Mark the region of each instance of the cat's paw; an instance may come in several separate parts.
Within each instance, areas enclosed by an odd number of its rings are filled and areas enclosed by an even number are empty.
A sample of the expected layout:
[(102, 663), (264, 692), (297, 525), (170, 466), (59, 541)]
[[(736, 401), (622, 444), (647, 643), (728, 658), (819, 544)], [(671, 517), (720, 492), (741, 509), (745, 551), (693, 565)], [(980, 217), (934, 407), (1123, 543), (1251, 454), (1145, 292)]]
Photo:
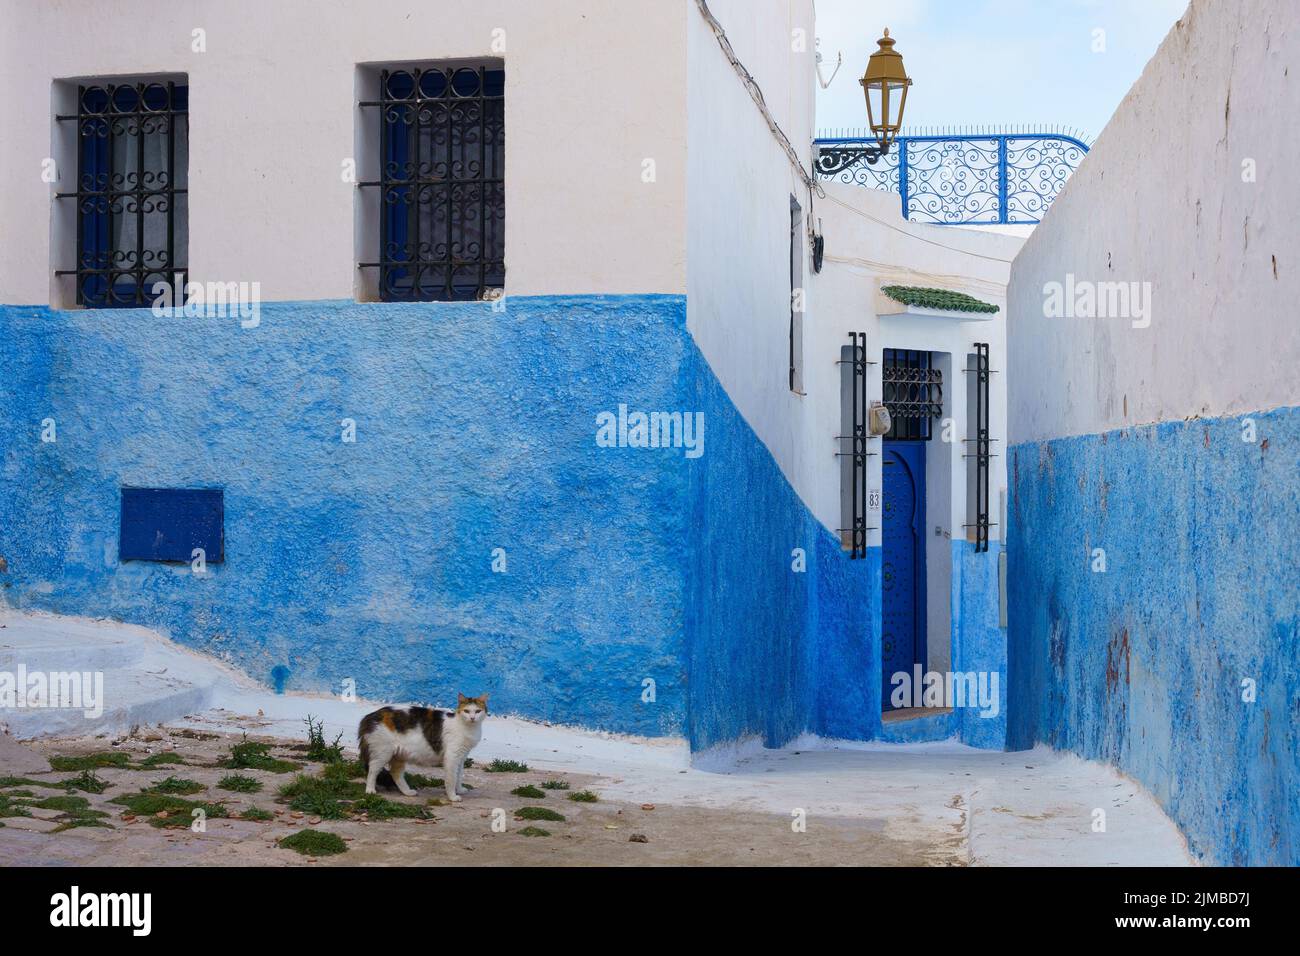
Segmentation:
[(461, 802), (463, 798), (456, 794), (451, 794), (446, 798), (453, 803), (457, 802)]

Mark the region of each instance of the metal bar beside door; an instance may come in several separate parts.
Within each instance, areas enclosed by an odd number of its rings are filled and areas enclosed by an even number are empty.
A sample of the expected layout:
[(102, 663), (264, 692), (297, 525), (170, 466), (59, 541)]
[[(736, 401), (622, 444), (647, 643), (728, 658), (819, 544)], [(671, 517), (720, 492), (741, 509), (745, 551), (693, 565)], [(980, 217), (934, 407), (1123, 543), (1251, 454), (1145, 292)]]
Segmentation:
[(973, 344), (975, 349), (975, 368), (964, 370), (969, 374), (976, 374), (975, 417), (975, 438), (966, 440), (975, 444), (974, 454), (964, 457), (975, 459), (976, 473), (975, 501), (976, 511), (974, 527), (976, 532), (975, 551), (981, 553), (989, 551), (990, 525), (990, 467), (992, 456), (991, 446), (993, 442), (990, 432), (990, 384), (991, 376), (989, 343), (977, 343)]
[(850, 485), (851, 512), (849, 529), (840, 529), (841, 535), (846, 531), (850, 532), (851, 559), (866, 558), (867, 532), (874, 529), (867, 526), (868, 498), (866, 467), (867, 459), (873, 455), (866, 450), (869, 434), (869, 409), (866, 374), (867, 367), (877, 363), (867, 361), (866, 333), (849, 332), (848, 336), (851, 342), (849, 363), (853, 372), (849, 399), (851, 407), (850, 434), (835, 436), (840, 440), (851, 440), (850, 452), (837, 452), (837, 458), (847, 454), (851, 458)]

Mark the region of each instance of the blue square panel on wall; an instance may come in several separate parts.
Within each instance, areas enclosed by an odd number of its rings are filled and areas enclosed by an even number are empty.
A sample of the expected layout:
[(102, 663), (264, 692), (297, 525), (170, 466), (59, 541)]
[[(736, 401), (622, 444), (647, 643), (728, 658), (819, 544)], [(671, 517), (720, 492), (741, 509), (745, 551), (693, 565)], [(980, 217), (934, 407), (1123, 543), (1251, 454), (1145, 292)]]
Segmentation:
[(223, 562), (223, 490), (212, 489), (122, 488), (119, 548), (119, 561), (136, 560), (191, 562), (195, 549), (203, 549), (205, 563)]

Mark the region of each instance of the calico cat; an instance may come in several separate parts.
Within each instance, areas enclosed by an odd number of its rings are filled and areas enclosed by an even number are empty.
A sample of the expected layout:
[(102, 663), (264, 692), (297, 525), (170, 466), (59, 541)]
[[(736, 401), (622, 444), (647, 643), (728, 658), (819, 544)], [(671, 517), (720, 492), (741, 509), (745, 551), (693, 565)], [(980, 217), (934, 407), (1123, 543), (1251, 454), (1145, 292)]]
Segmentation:
[(404, 777), (406, 764), (444, 768), (447, 799), (459, 803), (465, 758), (481, 739), (482, 725), (487, 713), (487, 693), (473, 699), (458, 693), (458, 703), (455, 711), (414, 706), (407, 708), (385, 707), (366, 716), (359, 725), (360, 759), (367, 772), (365, 793), (374, 794), (383, 770), (403, 795), (415, 795)]

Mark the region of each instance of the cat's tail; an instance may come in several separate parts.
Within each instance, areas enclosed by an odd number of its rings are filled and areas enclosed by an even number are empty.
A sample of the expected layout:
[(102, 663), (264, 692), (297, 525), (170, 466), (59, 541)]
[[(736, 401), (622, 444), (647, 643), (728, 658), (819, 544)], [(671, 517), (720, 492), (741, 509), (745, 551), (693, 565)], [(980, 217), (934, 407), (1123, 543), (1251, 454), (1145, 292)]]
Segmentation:
[(360, 761), (363, 771), (369, 772), (370, 755), (368, 742), (363, 732), (359, 734), (359, 749)]

